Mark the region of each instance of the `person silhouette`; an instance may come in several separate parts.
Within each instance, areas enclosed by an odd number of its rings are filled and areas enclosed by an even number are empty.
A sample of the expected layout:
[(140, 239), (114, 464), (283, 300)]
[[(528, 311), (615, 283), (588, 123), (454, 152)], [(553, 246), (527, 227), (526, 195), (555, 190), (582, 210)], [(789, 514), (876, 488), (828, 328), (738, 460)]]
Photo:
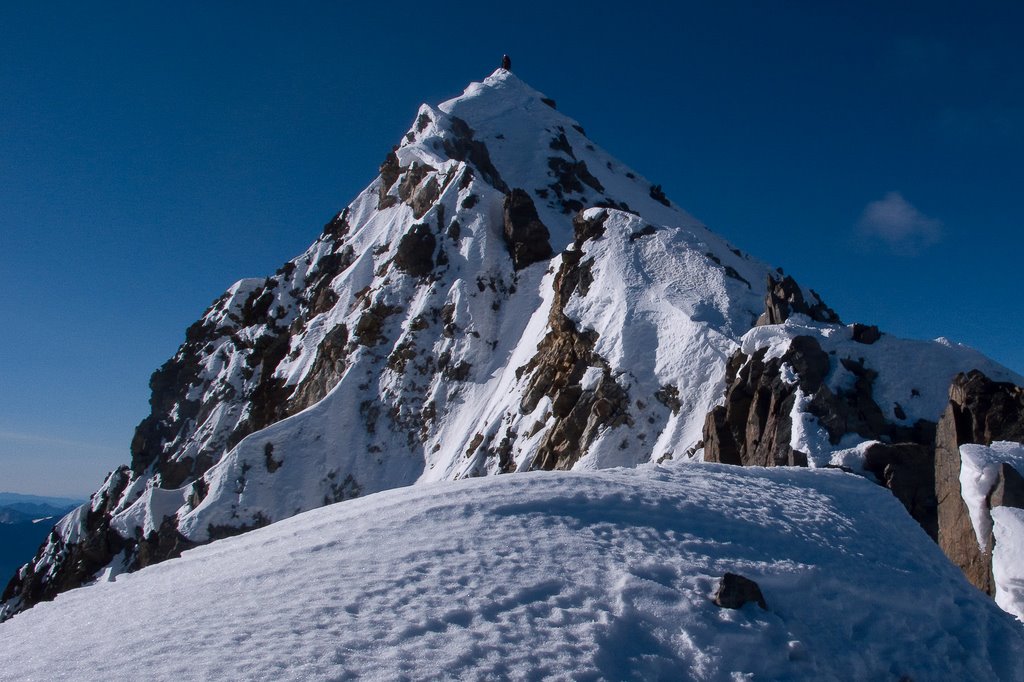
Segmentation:
[(501, 64), (501, 68), (510, 72), (511, 68), (511, 59), (506, 53), (502, 58)]

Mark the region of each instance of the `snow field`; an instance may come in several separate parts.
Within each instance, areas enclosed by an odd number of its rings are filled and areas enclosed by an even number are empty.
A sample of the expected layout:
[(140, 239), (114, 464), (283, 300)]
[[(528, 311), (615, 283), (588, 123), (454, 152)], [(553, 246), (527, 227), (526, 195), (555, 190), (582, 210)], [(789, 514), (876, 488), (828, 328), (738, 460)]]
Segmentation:
[[(137, 679), (140, 670), (153, 679), (559, 679), (836, 679), (1022, 679), (1022, 630), (994, 604), (972, 588), (886, 491), (861, 478), (836, 471), (770, 470), (704, 465), (504, 476), (407, 487), (321, 508), (258, 530), (187, 552), (179, 558), (62, 595), (0, 625), (0, 680)], [(749, 604), (739, 610), (720, 609), (710, 602), (718, 579), (728, 570), (758, 581), (770, 610)]]

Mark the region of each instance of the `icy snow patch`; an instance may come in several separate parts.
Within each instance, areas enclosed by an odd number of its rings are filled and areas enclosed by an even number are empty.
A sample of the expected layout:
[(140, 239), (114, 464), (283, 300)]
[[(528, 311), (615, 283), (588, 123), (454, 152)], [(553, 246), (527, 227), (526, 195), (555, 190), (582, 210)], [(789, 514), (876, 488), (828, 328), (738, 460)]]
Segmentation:
[[(0, 678), (137, 680), (140, 669), (153, 679), (581, 679), (924, 679), (1018, 680), (1024, 678), (1024, 633), (1007, 614), (970, 586), (885, 489), (842, 472), (707, 466), (656, 466), (598, 472), (538, 472), (409, 487), (324, 507), (258, 530), (185, 552), (181, 557), (56, 597), (0, 625)], [(769, 608), (718, 609), (711, 601), (717, 582), (729, 570), (758, 581)]]
[(1024, 509), (1001, 506), (991, 509), (995, 542), (992, 559), (992, 568), (996, 591), (995, 600), (1000, 607), (1024, 622)]
[(988, 446), (973, 444), (960, 445), (961, 465), (960, 475), (961, 495), (968, 509), (979, 547), (982, 552), (988, 551), (985, 544), (992, 529), (992, 520), (989, 514), (987, 497), (996, 481), (1000, 463), (1007, 463), (1019, 472), (1024, 472), (1024, 444), (1002, 441), (997, 441)]

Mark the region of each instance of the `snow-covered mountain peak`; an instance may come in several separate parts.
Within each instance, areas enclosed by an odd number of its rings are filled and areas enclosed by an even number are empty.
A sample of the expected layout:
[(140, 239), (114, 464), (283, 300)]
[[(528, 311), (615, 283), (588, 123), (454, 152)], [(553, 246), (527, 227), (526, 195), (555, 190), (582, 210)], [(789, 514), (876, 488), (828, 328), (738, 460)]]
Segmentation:
[(68, 588), (175, 557), (193, 546), (270, 524), (311, 509), (402, 486), (540, 469), (596, 469), (668, 461), (697, 461), (707, 452), (727, 463), (741, 463), (754, 450), (760, 464), (832, 464), (838, 449), (859, 448), (870, 439), (913, 437), (920, 447), (940, 416), (945, 387), (957, 372), (981, 367), (998, 378), (1014, 378), (972, 353), (935, 344), (899, 342), (861, 324), (846, 328), (814, 292), (732, 246), (673, 204), (662, 190), (591, 142), (580, 125), (512, 73), (501, 69), (446, 103), (422, 106), (404, 138), (386, 155), (375, 180), (325, 225), (310, 247), (268, 277), (243, 279), (228, 289), (185, 334), (185, 344), (152, 378), (152, 410), (132, 439), (132, 464), (113, 471), (88, 504), (63, 519), (35, 559), (7, 586), (0, 619)]

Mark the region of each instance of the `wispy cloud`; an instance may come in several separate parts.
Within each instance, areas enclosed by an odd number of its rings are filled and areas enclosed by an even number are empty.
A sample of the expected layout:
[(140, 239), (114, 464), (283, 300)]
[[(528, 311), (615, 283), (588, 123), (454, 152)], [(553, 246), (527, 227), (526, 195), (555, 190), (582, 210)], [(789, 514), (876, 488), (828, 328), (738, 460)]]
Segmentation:
[(865, 208), (857, 224), (857, 232), (865, 237), (883, 242), (896, 253), (911, 255), (941, 240), (943, 233), (943, 223), (936, 219), (926, 216), (910, 203), (898, 192), (893, 191), (886, 194), (884, 198), (869, 203)]

